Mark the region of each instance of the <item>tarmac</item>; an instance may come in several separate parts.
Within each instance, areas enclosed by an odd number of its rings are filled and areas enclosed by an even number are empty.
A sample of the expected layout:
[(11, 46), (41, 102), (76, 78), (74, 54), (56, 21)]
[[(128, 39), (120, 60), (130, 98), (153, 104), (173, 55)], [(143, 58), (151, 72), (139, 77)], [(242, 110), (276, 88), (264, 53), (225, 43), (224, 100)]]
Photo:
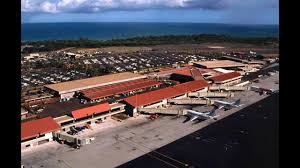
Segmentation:
[[(187, 118), (183, 116), (179, 117), (173, 116), (161, 116), (157, 119), (153, 121), (149, 120), (146, 115), (141, 115), (135, 118), (130, 118), (121, 122), (110, 119), (103, 123), (94, 126), (92, 131), (88, 130), (79, 136), (92, 136), (96, 138), (91, 144), (83, 146), (79, 149), (73, 149), (66, 145), (62, 145), (55, 142), (46, 148), (41, 150), (42, 146), (22, 153), (21, 163), (27, 167), (65, 167), (80, 168), (84, 167), (93, 168), (104, 167), (102, 168), (116, 167), (121, 165), (126, 167), (127, 162), (145, 155), (177, 140), (211, 125), (213, 123), (223, 123), (222, 119), (237, 112), (242, 109), (267, 97), (267, 95), (261, 95), (252, 91), (246, 91), (244, 92), (236, 92), (234, 97), (225, 101), (232, 101), (241, 98), (241, 103), (246, 105), (226, 111), (218, 110), (219, 116), (217, 121), (213, 120), (208, 120), (196, 123), (190, 122), (183, 123)], [(279, 75), (279, 72), (269, 78), (261, 79), (260, 83), (267, 83), (269, 88), (276, 89), (278, 86), (275, 81)], [(194, 144), (187, 141), (184, 146), (179, 146), (171, 152), (162, 152), (165, 156), (175, 155), (183, 148), (188, 146), (193, 148)], [(205, 156), (205, 151), (209, 151), (211, 148), (205, 146), (198, 147), (194, 150), (204, 153), (203, 155), (198, 154), (201, 161), (201, 156)], [(144, 165), (139, 164), (133, 167), (143, 167), (152, 165), (146, 160)], [(199, 166), (198, 162), (192, 160), (186, 164), (193, 165)], [(158, 166), (151, 167), (168, 167), (168, 164), (159, 165), (158, 161)], [(249, 113), (256, 113), (256, 108), (252, 109)], [(211, 161), (216, 160), (215, 156), (211, 155)], [(176, 163), (175, 167), (180, 167), (184, 165)], [(193, 107), (199, 110), (204, 107)], [(180, 162), (185, 163), (179, 156)], [(156, 158), (161, 158), (161, 155), (157, 155)], [(256, 125), (255, 121), (250, 124)], [(235, 127), (232, 122), (231, 128)], [(221, 128), (223, 124), (218, 124)], [(204, 136), (200, 132), (200, 137)], [(225, 151), (220, 151), (223, 155)], [(149, 159), (154, 163), (153, 159)], [(211, 163), (209, 161), (208, 168)], [(251, 85), (256, 85), (256, 82)], [(221, 132), (216, 130), (214, 132)], [(223, 156), (218, 154), (219, 157)], [(226, 135), (224, 131), (224, 136)]]
[(279, 113), (278, 94), (274, 94), (226, 118), (186, 136), (169, 144), (144, 155), (136, 159), (117, 167), (118, 168), (134, 168), (138, 167), (149, 168), (159, 167), (170, 168), (180, 168), (184, 167), (193, 168), (250, 168), (268, 168), (270, 167), (275, 168), (279, 167), (278, 162), (278, 139)]

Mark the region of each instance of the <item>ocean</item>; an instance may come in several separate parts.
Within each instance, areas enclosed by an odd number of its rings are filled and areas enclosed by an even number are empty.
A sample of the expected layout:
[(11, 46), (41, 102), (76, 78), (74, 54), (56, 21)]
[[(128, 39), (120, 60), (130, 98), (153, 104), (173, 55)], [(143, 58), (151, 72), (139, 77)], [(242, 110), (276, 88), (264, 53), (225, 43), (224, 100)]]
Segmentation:
[(144, 36), (177, 35), (207, 34), (219, 34), (228, 35), (236, 37), (279, 37), (279, 25), (248, 25), (226, 24), (197, 23), (125, 23), (116, 23), (100, 22), (98, 23), (25, 23), (21, 24), (21, 40), (24, 41), (56, 40), (75, 40), (81, 38), (86, 38), (96, 40), (106, 40)]

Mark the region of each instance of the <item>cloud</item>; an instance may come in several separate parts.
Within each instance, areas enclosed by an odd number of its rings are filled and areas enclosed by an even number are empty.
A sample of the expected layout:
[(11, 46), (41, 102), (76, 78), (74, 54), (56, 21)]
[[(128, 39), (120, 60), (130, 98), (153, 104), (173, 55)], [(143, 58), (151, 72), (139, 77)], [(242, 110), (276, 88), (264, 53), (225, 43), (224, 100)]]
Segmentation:
[(41, 3), (41, 10), (45, 12), (52, 13), (57, 13), (58, 12), (57, 7), (56, 5), (48, 1), (44, 1), (46, 2)]
[(21, 0), (21, 12), (56, 13), (89, 13), (106, 11), (111, 10), (122, 10), (126, 11), (131, 10), (157, 9), (202, 9), (215, 10), (224, 9), (236, 6), (242, 6), (244, 7), (251, 6), (255, 7), (257, 4), (261, 6), (272, 7), (278, 7), (278, 0), (242, 0), (244, 1), (236, 0), (46, 0), (48, 1), (40, 0)]
[(214, 10), (218, 9), (222, 9), (228, 7), (229, 3), (230, 5), (230, 0), (207, 0), (209, 1), (201, 0), (194, 0), (192, 1), (187, 1), (185, 2), (185, 6), (191, 8), (195, 8), (210, 9)]

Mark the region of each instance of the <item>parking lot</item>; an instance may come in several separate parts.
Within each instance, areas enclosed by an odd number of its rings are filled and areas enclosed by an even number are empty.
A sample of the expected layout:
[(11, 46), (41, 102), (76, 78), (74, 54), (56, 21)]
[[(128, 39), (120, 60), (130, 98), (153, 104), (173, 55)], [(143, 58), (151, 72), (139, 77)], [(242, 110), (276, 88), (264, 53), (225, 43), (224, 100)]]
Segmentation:
[(53, 69), (45, 71), (36, 72), (31, 74), (23, 74), (21, 77), (21, 81), (22, 87), (29, 86), (39, 86), (47, 84), (54, 83), (62, 82), (71, 80), (80, 79), (86, 77), (86, 73), (77, 71), (75, 70), (66, 71), (62, 69), (58, 69), (54, 68)]
[(178, 54), (172, 53), (150, 52), (146, 52), (142, 53), (137, 53), (117, 55), (95, 55), (94, 58), (86, 59), (82, 61), (86, 64), (90, 64), (95, 63), (104, 66), (110, 66), (114, 68), (114, 71), (118, 72), (127, 71), (138, 70), (147, 68), (151, 68), (165, 66), (171, 66), (174, 64), (184, 64), (195, 61), (203, 60), (207, 60), (209, 58), (202, 56), (198, 55)]
[[(197, 61), (202, 61), (214, 59), (214, 57), (183, 53), (158, 52), (156, 51), (148, 51), (146, 52), (124, 53), (125, 54), (111, 53), (99, 53), (83, 57), (73, 60), (67, 57), (62, 54), (59, 56), (56, 55), (50, 58), (41, 60), (24, 63), (23, 68), (21, 72), (21, 79), (22, 87), (34, 86), (41, 86), (47, 84), (55, 83), (79, 79), (86, 78), (91, 76), (102, 75), (110, 73), (115, 73), (129, 71), (139, 71), (148, 72), (152, 69), (160, 67), (167, 67), (178, 66)], [(32, 68), (29, 70), (24, 70), (29, 68), (28, 67)]]

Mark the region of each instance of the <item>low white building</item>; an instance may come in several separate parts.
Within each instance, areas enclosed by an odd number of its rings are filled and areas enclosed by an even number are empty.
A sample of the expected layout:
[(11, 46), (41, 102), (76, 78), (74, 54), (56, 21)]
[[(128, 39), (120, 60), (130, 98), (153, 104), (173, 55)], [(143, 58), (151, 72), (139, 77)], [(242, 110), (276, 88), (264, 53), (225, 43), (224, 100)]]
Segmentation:
[(48, 117), (44, 118), (31, 121), (29, 121), (21, 123), (21, 149), (25, 149), (48, 142), (53, 141), (53, 133), (60, 130), (60, 126), (54, 121), (52, 117)]

